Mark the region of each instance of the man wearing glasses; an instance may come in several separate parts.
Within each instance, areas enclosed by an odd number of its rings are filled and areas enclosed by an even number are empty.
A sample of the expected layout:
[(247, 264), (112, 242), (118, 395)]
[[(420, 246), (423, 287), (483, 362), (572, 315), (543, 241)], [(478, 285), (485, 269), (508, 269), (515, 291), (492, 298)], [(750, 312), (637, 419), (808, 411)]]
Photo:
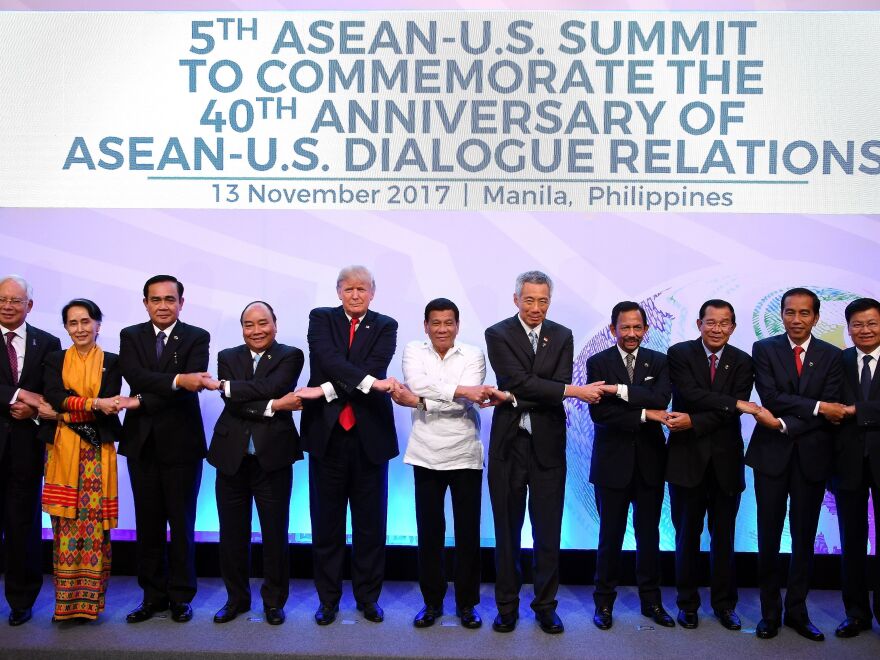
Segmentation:
[(704, 517), (708, 514), (710, 537), (710, 596), (713, 610), (723, 626), (730, 630), (741, 630), (741, 623), (735, 611), (737, 596), (734, 569), (735, 522), (744, 486), (744, 445), (740, 421), (741, 413), (756, 413), (760, 407), (748, 401), (753, 386), (754, 378), (751, 356), (728, 343), (736, 327), (735, 309), (728, 301), (713, 299), (702, 304), (696, 324), (701, 337), (670, 346), (668, 357), (673, 396), (672, 409), (664, 423), (670, 430), (666, 476), (669, 486), (672, 521), (676, 530), (676, 578), (679, 625), (687, 629), (697, 628), (700, 603), (697, 568)]
[(33, 305), (31, 286), (22, 278), (10, 274), (0, 281), (0, 330), (6, 350), (6, 358), (0, 358), (0, 535), (6, 566), (4, 578), (5, 596), (10, 606), (9, 625), (17, 626), (27, 622), (32, 616), (32, 607), (42, 586), (40, 489), (43, 473), (44, 444), (38, 437), (37, 409), (42, 399), (43, 381), (43, 360), (48, 353), (61, 350), (60, 339), (24, 322)]

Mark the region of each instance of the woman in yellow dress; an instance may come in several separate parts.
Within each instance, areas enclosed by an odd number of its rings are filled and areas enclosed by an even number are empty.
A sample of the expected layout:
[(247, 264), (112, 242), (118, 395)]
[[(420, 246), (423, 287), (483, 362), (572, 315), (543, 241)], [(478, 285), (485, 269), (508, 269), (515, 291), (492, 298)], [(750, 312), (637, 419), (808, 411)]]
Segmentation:
[(116, 450), (114, 444), (121, 432), (118, 411), (139, 406), (138, 398), (120, 396), (121, 376), (116, 355), (102, 351), (96, 342), (102, 319), (101, 309), (88, 299), (74, 299), (62, 308), (62, 321), (73, 343), (69, 349), (50, 354), (45, 361), (45, 404), (39, 409), (42, 419), (57, 421), (53, 434), (49, 423), (44, 436), (48, 442), (42, 509), (51, 516), (53, 532), (53, 561), (56, 602), (53, 620), (94, 620), (103, 609), (111, 562), (110, 529), (117, 527), (118, 511)]

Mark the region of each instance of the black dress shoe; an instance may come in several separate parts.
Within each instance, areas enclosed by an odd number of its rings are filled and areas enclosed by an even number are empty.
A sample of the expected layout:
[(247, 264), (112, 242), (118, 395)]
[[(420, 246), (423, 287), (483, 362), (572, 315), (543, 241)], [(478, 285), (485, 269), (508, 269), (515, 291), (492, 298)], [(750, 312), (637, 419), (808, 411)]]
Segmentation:
[(597, 606), (594, 612), (593, 618), (593, 622), (596, 627), (601, 630), (607, 630), (611, 628), (613, 624), (612, 609), (608, 606)]
[(734, 609), (725, 609), (723, 610), (715, 610), (715, 614), (718, 618), (720, 622), (726, 629), (734, 631), (741, 630), (742, 626), (740, 619)]
[(264, 607), (264, 613), (266, 622), (271, 625), (280, 625), (284, 623), (286, 619), (286, 615), (284, 609), (281, 607)]
[(690, 629), (695, 629), (698, 627), (699, 621), (698, 615), (696, 611), (688, 611), (680, 609), (677, 615), (677, 621), (683, 628)]
[(329, 625), (335, 621), (338, 611), (338, 604), (331, 604), (321, 603), (314, 615), (315, 622), (321, 626)]
[(369, 603), (357, 603), (357, 609), (363, 612), (364, 618), (375, 623), (380, 623), (384, 621), (384, 612), (377, 602), (373, 602)]
[(193, 616), (191, 605), (187, 602), (170, 602), (171, 616), (172, 620), (179, 622), (187, 622), (191, 620)]
[(126, 615), (126, 623), (137, 623), (145, 621), (149, 619), (155, 614), (168, 609), (168, 601), (155, 602), (143, 601), (139, 606)]
[(516, 626), (518, 617), (518, 613), (514, 612), (505, 614), (499, 612), (496, 616), (493, 622), (493, 628), (496, 632), (505, 633), (512, 632)]
[(768, 620), (762, 618), (759, 622), (756, 628), (756, 636), (761, 639), (770, 639), (776, 637), (778, 633), (779, 626), (778, 622)]
[(803, 637), (812, 641), (824, 641), (824, 634), (817, 628), (816, 628), (808, 618), (796, 619), (785, 617), (783, 620), (784, 625), (791, 628)]
[(8, 621), (10, 626), (18, 626), (24, 624), (32, 618), (32, 608), (16, 609), (13, 608), (10, 613)]
[(220, 624), (229, 622), (235, 619), (240, 614), (249, 610), (250, 608), (227, 602), (221, 609), (217, 611), (213, 618), (213, 622)]
[(563, 623), (555, 610), (537, 611), (535, 615), (542, 631), (548, 634), (558, 634), (564, 632), (564, 627)]
[(645, 616), (650, 617), (658, 625), (665, 627), (675, 627), (675, 623), (671, 616), (666, 612), (662, 605), (658, 604), (647, 604), (641, 606), (641, 613)]
[(432, 626), (438, 618), (442, 616), (443, 612), (442, 607), (437, 607), (429, 605), (425, 605), (415, 617), (413, 621), (414, 628), (426, 628)]
[(462, 627), (470, 629), (476, 629), (482, 627), (482, 620), (479, 614), (474, 607), (462, 607), (456, 609), (456, 615), (460, 618)]
[(854, 617), (847, 617), (837, 628), (835, 631), (835, 635), (840, 638), (851, 638), (857, 636), (860, 632), (869, 630), (872, 628), (872, 624), (871, 620), (866, 620)]

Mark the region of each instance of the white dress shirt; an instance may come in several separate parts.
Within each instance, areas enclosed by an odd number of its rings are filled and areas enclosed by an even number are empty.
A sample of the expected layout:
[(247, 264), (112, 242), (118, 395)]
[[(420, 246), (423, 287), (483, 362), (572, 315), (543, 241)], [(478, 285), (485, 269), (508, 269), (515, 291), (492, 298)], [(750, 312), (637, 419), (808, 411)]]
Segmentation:
[[(7, 342), (6, 334), (11, 331), (15, 333), (15, 337), (11, 341), (17, 355), (17, 366), (20, 379), (23, 367), (26, 348), (26, 324), (22, 323), (19, 327), (13, 330), (4, 326), (0, 325), (0, 332), (2, 332), (2, 339), (5, 351), (6, 340)], [(15, 404), (20, 389), (16, 389), (11, 400), (9, 401), (9, 405)]]
[(480, 420), (478, 407), (469, 400), (453, 398), (457, 386), (477, 386), (482, 384), (486, 373), (485, 358), (480, 348), (457, 342), (442, 359), (429, 340), (409, 342), (404, 350), (402, 367), (405, 383), (415, 395), (425, 399), (426, 411), (412, 410), (412, 429), (404, 459), (405, 463), (435, 470), (483, 469), (483, 447), (480, 437)]

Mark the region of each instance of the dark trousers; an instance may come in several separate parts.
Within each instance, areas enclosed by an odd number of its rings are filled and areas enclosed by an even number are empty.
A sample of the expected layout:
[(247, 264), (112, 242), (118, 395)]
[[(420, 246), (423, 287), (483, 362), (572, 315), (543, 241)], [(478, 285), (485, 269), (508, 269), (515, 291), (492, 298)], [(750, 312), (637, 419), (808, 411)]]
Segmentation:
[[(41, 515), (40, 502), (42, 475), (42, 465), (39, 452), (33, 451), (20, 451), (13, 448), (10, 443), (21, 442), (19, 438), (9, 437), (0, 460), (0, 537), (2, 544), (0, 555), (5, 556), (4, 582), (6, 599), (12, 609), (26, 609), (32, 607), (42, 586), (41, 547)], [(30, 441), (42, 452), (42, 445), (35, 437)]]
[(835, 494), (842, 549), (841, 567), (842, 571), (842, 596), (845, 608), (846, 616), (870, 621), (873, 616), (869, 602), (869, 592), (873, 589), (873, 614), (880, 622), (880, 572), (875, 571), (873, 583), (869, 583), (867, 573), (868, 511), (868, 502), (869, 490), (872, 496), (874, 520), (874, 549), (880, 536), (877, 531), (877, 526), (880, 522), (880, 485), (872, 472), (869, 460), (866, 456), (864, 460), (861, 482), (856, 490), (837, 490)]
[(738, 599), (735, 577), (734, 544), (736, 518), (740, 502), (740, 493), (726, 493), (719, 487), (712, 461), (710, 461), (701, 482), (696, 487), (686, 487), (669, 483), (669, 490), (672, 520), (676, 533), (675, 565), (676, 569), (677, 604), (680, 609), (687, 611), (696, 611), (700, 606), (701, 602), (698, 590), (698, 564), (704, 519), (708, 514), (708, 527), (710, 534), (710, 596), (713, 610), (735, 609)]
[(387, 512), (388, 463), (372, 464), (364, 453), (356, 428), (346, 433), (338, 424), (332, 433), (325, 455), (319, 459), (313, 456), (309, 457), (310, 505), (315, 586), (321, 603), (330, 605), (338, 603), (341, 597), (344, 559), (346, 542), (346, 507), (350, 506), (352, 534), (352, 588), (357, 603), (369, 603), (378, 601), (384, 576)]
[(290, 500), (292, 487), (292, 465), (270, 472), (264, 472), (255, 455), (245, 455), (236, 474), (230, 476), (217, 471), (215, 488), (220, 528), (220, 567), (227, 593), (227, 602), (249, 610), (251, 602), (249, 576), (251, 544), (252, 510), (255, 501), (261, 528), (264, 580), (260, 591), (264, 607), (283, 607), (288, 599), (290, 574), (288, 533)]
[(757, 511), (758, 539), (758, 573), (762, 618), (779, 623), (782, 614), (781, 581), (779, 550), (785, 519), (787, 501), (790, 497), (789, 523), (791, 542), (791, 557), (784, 605), (787, 617), (800, 621), (808, 616), (806, 602), (812, 571), (815, 541), (820, 511), (825, 491), (825, 481), (809, 481), (802, 472), (796, 445), (785, 471), (775, 477), (755, 470), (754, 477)]
[(443, 560), (446, 526), (445, 513), (445, 493), (448, 488), (451, 492), (455, 539), (455, 596), (457, 608), (472, 607), (479, 603), (480, 570), (480, 523), (482, 480), (482, 469), (434, 470), (414, 465), (415, 500), (418, 535), (419, 584), (425, 604), (438, 607), (442, 607), (448, 584), (444, 573)]
[(613, 607), (619, 582), (623, 540), (626, 531), (629, 506), (633, 506), (633, 523), (636, 541), (636, 577), (640, 600), (643, 605), (660, 604), (659, 525), (665, 485), (651, 485), (645, 482), (637, 466), (628, 486), (619, 489), (595, 485), (594, 490), (597, 509), (600, 517), (600, 523), (594, 595), (594, 601), (597, 607)]
[(495, 595), (498, 611), (502, 614), (518, 613), (519, 593), (522, 585), (521, 556), (521, 532), (524, 521), (527, 501), (533, 539), (534, 597), (530, 605), (534, 611), (554, 611), (558, 603), (556, 599), (559, 583), (559, 556), (566, 473), (566, 464), (546, 468), (540, 465), (533, 448), (533, 439), (527, 432), (519, 430), (506, 460), (489, 457), (488, 484), (493, 511), (496, 541), (496, 578)]
[[(161, 463), (152, 450), (152, 443), (149, 439), (140, 457), (127, 459), (135, 509), (137, 538), (138, 582), (144, 593), (144, 601), (154, 603), (169, 600), (173, 602), (190, 602), (196, 593), (195, 550), (194, 535), (197, 501), (202, 472), (202, 460), (179, 463)], [(170, 540), (166, 567), (166, 527), (170, 529)]]

